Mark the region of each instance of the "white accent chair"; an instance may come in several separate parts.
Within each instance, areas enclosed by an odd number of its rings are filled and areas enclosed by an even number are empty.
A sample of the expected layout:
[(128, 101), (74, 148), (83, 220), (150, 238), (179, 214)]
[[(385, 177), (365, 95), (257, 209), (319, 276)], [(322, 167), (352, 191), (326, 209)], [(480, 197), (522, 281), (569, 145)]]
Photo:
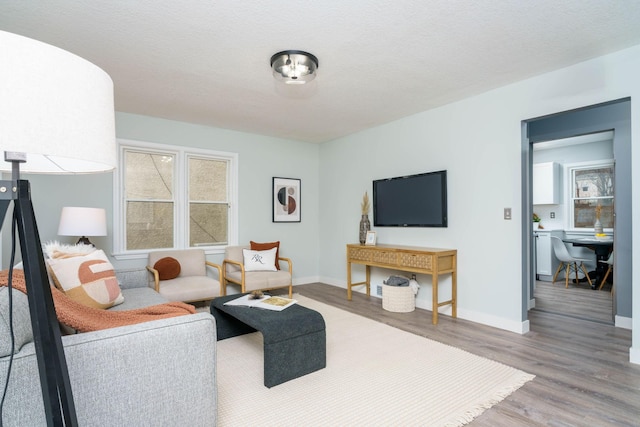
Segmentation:
[(280, 288), (288, 288), (289, 292), (289, 298), (291, 298), (293, 293), (292, 288), (292, 261), (288, 258), (279, 257), (276, 262), (283, 262), (288, 264), (288, 269), (281, 269), (277, 271), (245, 271), (244, 264), (243, 249), (250, 249), (249, 245), (244, 246), (228, 246), (225, 251), (225, 258), (222, 265), (224, 294), (226, 295), (226, 289), (229, 284), (240, 286), (240, 292), (243, 293), (259, 290), (270, 290)]
[[(224, 294), (224, 289), (222, 285), (222, 271), (220, 265), (205, 260), (204, 249), (187, 249), (185, 250), (166, 250), (150, 252), (148, 261), (147, 270), (153, 274), (153, 282), (155, 290), (170, 301), (193, 302), (210, 300)], [(160, 274), (154, 267), (157, 262), (166, 256), (176, 259), (180, 264), (180, 272), (177, 277), (169, 280), (160, 280)], [(211, 277), (207, 274), (207, 267), (213, 267), (217, 273), (218, 279)]]
[(569, 277), (572, 270), (575, 274), (575, 281), (578, 282), (578, 267), (580, 267), (584, 273), (590, 286), (592, 286), (592, 282), (584, 265), (584, 262), (588, 262), (588, 259), (577, 258), (572, 256), (569, 252), (563, 241), (560, 238), (552, 236), (551, 239), (552, 244), (556, 257), (560, 262), (552, 281), (554, 284), (558, 275), (562, 268), (566, 266), (565, 279), (565, 287), (568, 288)]

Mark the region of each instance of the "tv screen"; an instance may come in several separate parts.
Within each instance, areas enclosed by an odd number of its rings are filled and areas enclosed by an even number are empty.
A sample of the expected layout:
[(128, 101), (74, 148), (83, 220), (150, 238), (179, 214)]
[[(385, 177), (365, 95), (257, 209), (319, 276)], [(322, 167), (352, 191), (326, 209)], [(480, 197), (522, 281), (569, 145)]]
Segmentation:
[(447, 227), (447, 174), (447, 170), (378, 180), (373, 181), (373, 204), (374, 226), (417, 227)]

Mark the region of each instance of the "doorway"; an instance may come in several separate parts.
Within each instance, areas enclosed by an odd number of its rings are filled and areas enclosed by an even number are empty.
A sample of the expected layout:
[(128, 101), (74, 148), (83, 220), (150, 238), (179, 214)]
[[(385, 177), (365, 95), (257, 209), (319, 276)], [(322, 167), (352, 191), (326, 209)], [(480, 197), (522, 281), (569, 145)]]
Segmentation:
[(534, 238), (531, 218), (533, 214), (532, 183), (533, 148), (534, 144), (607, 131), (613, 131), (613, 155), (616, 171), (615, 177), (616, 199), (614, 220), (615, 224), (616, 237), (614, 242), (616, 290), (611, 301), (615, 325), (627, 328), (631, 327), (631, 190), (631, 151), (630, 98), (619, 100), (523, 121), (522, 131), (522, 193), (522, 233), (523, 291), (522, 310), (523, 320), (528, 319), (528, 310), (535, 305), (536, 272), (534, 268)]
[[(607, 251), (614, 238), (613, 209), (615, 197), (614, 174), (613, 131), (608, 131), (532, 144), (533, 179), (532, 184), (533, 202), (533, 214), (538, 220), (538, 229), (534, 230), (534, 261), (531, 267), (535, 274), (532, 309), (580, 319), (614, 324), (612, 296), (609, 291), (611, 284), (604, 285), (601, 292), (594, 290), (581, 270), (577, 271), (580, 279), (565, 281), (566, 269), (562, 268), (553, 248), (552, 240), (572, 238), (577, 240), (594, 238), (596, 214), (604, 223), (604, 232), (611, 241), (602, 239), (603, 249)], [(577, 246), (570, 243), (564, 243), (571, 256), (583, 259), (590, 278), (598, 289), (601, 282), (596, 254), (593, 246)], [(576, 276), (570, 273), (570, 280)]]

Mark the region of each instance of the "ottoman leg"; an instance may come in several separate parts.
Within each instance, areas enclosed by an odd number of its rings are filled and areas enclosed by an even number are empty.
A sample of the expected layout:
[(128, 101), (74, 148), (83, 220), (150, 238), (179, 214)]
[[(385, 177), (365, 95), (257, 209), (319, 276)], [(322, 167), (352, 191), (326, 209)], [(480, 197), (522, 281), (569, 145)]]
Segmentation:
[(249, 326), (238, 320), (232, 316), (222, 311), (211, 305), (210, 310), (216, 321), (217, 341), (254, 332), (257, 330)]
[(274, 386), (321, 369), (326, 368), (326, 333), (324, 329), (319, 331), (296, 337), (283, 341), (267, 343), (268, 337), (264, 337), (264, 385), (269, 388)]

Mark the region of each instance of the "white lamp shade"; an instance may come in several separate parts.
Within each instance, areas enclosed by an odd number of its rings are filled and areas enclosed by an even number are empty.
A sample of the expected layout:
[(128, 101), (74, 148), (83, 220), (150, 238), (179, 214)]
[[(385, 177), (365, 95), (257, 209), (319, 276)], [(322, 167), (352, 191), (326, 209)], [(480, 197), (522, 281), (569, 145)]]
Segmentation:
[(58, 230), (58, 235), (65, 236), (107, 236), (106, 213), (105, 209), (98, 208), (78, 207), (63, 207)]
[[(30, 173), (88, 173), (109, 171), (116, 167), (115, 123), (112, 80), (104, 71), (91, 63), (73, 54), (53, 46), (8, 32), (0, 31), (0, 151), (27, 153), (27, 162), (20, 164), (20, 171)], [(12, 170), (12, 164), (0, 158), (0, 171)]]

